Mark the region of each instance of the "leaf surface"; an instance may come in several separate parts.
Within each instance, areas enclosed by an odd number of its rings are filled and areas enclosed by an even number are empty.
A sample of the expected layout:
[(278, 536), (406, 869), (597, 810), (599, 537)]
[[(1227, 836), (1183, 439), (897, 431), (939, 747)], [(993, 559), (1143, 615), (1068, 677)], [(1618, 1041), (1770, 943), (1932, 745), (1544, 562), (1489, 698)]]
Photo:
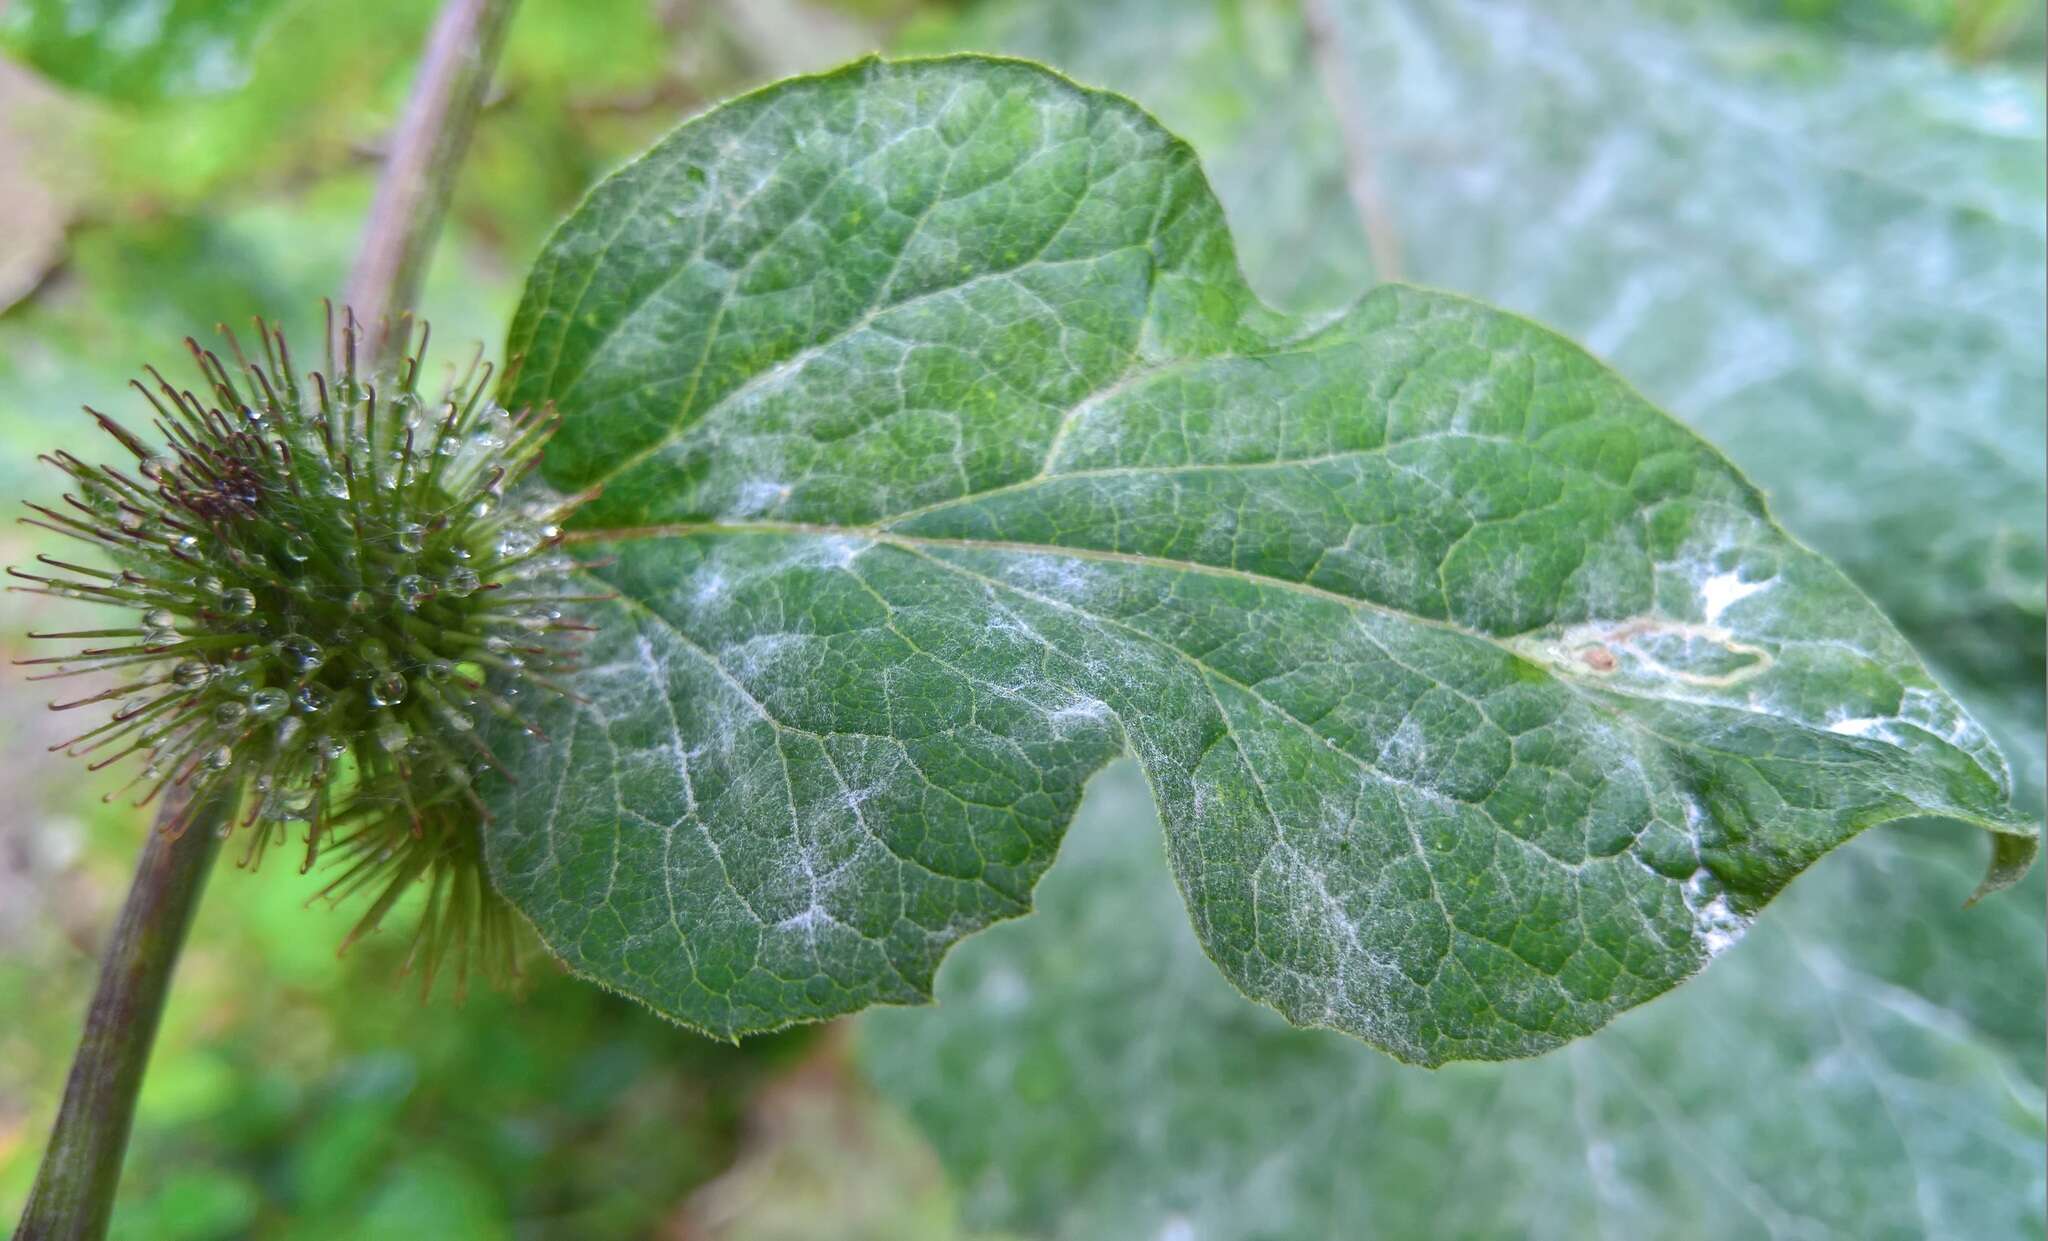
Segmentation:
[[(1766, 491), (1785, 527), (1838, 563), (1876, 601), (2003, 744), (2031, 807), (2043, 786), (2044, 599), (2048, 599), (2048, 367), (2040, 342), (2048, 331), (2048, 122), (2038, 70), (1961, 66), (1938, 50), (1877, 48), (1815, 38), (1786, 22), (1733, 16), (1762, 6), (1718, 0), (1587, 0), (1567, 6), (1515, 0), (1315, 0), (1315, 4), (1182, 4), (1167, 0), (1023, 0), (979, 4), (955, 28), (927, 30), (927, 45), (1014, 51), (1132, 96), (1196, 146), (1231, 218), (1254, 285), (1283, 305), (1315, 309), (1346, 303), (1374, 277), (1348, 175), (1355, 146), (1369, 164), (1396, 258), (1407, 278), (1495, 302), (1574, 336), (1721, 448)], [(1330, 14), (1319, 55), (1301, 15), (1305, 6)]]
[(1993, 887), (2022, 874), (2034, 848), (1996, 751), (1853, 585), (1777, 528), (1734, 467), (1566, 340), (1458, 297), (1390, 286), (1318, 324), (1271, 312), (1244, 285), (1221, 212), (1189, 150), (1131, 104), (1023, 63), (964, 58), (858, 66), (769, 88), (694, 121), (592, 193), (536, 264), (507, 351), (525, 359), (510, 399), (557, 404), (566, 420), (546, 467), (557, 488), (605, 490), (579, 513), (572, 551), (609, 591), (578, 705), (546, 708), (489, 840), (493, 877), (570, 966), (696, 1027), (727, 1036), (928, 995), (939, 958), (962, 936), (1024, 911), (1091, 774), (1122, 752), (1139, 757), (1163, 811), (1170, 859), (1203, 946), (1236, 986), (1302, 1024), (1331, 1025), (1416, 1063), (1530, 1055), (1587, 1032), (1691, 975), (1804, 866), (1867, 825), (1917, 813), (1951, 816), (1994, 832)]

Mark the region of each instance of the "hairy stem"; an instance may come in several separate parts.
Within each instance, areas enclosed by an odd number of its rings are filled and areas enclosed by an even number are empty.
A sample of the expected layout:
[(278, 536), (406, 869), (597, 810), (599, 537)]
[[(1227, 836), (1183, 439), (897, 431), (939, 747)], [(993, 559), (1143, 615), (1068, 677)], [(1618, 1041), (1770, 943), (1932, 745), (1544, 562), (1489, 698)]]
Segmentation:
[(112, 931), (49, 1144), (15, 1236), (16, 1241), (67, 1241), (102, 1238), (107, 1230), (137, 1096), (180, 952), (219, 847), (219, 830), (233, 810), (233, 797), (222, 794), (206, 804), (192, 805), (177, 795), (166, 802), (142, 851), (134, 879)]
[(394, 132), (344, 300), (368, 328), (374, 357), (387, 363), (404, 334), (387, 330), (414, 303), (448, 207), (456, 175), (466, 154), (517, 0), (447, 0), (433, 27), (404, 113)]

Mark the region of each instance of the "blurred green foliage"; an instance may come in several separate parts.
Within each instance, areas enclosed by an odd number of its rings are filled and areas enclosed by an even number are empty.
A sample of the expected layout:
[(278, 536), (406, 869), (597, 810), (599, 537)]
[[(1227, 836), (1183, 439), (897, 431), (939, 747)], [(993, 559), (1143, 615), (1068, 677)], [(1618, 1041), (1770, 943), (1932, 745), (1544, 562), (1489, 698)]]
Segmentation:
[[(715, 1046), (535, 961), (528, 995), (420, 999), (393, 975), (402, 944), (373, 938), (336, 964), (346, 916), (301, 908), (318, 884), (285, 868), (253, 878), (222, 868), (178, 981), (141, 1109), (116, 1227), (126, 1237), (956, 1237), (954, 1202), (919, 1138), (842, 1072), (805, 1075), (832, 1052), (829, 1031)], [(92, 442), (79, 402), (126, 410), (122, 385), (143, 361), (176, 359), (179, 339), (258, 312), (283, 319), (306, 349), (317, 342), (318, 298), (341, 287), (374, 182), (381, 141), (402, 104), (433, 5), (405, 0), (16, 0), (0, 9), (0, 178), (0, 256), (27, 276), (0, 287), (0, 494), (49, 496), (58, 476), (33, 464), (37, 451)], [(793, 0), (524, 0), (423, 298), (447, 360), (480, 342), (495, 353), (524, 271), (548, 230), (599, 175), (707, 103), (777, 74), (873, 45), (994, 44), (1018, 23), (1019, 4), (844, 0), (830, 12)], [(1113, 40), (1101, 32), (1102, 6), (1035, 6), (1033, 49), (1092, 82), (1129, 88), (1197, 143), (1233, 209), (1256, 196), (1269, 223), (1247, 231), (1255, 278), (1306, 303), (1334, 304), (1368, 280), (1342, 191), (1331, 124), (1298, 43), (1299, 6), (1289, 0), (1189, 0), (1180, 17)], [(44, 747), (66, 734), (36, 705), (47, 696), (11, 672), (0, 683), (0, 745), (10, 760), (0, 830), (0, 1220), (17, 1214), (54, 1108), (104, 932), (125, 885), (143, 818)], [(1740, 15), (1879, 54), (1939, 48), (1952, 61), (2008, 60), (2039, 78), (2043, 6), (2023, 0), (1639, 0), (1680, 18)], [(1916, 933), (1894, 942), (1927, 958), (1913, 969), (1867, 961), (1945, 1008), (1965, 1008), (1945, 957)], [(26, 655), (20, 636), (60, 615), (37, 599), (0, 595), (0, 654)], [(2039, 995), (1975, 1014), (1984, 1029), (2039, 1050)], [(1957, 922), (1980, 958), (1997, 959), (2002, 921)], [(2039, 737), (2038, 675), (2013, 692), (2027, 715), (2004, 735)], [(9, 205), (33, 197), (54, 225), (32, 236), (9, 225)], [(0, 560), (17, 564), (42, 546), (13, 526), (0, 535)], [(2039, 954), (2023, 959), (2018, 991), (2039, 987)], [(1856, 963), (1881, 948), (1852, 942), (1837, 948)]]
[[(759, 1090), (814, 1054), (816, 1030), (723, 1046), (687, 1033), (534, 957), (523, 996), (477, 991), (455, 1004), (447, 979), (426, 1002), (397, 973), (404, 941), (376, 936), (336, 960), (348, 913), (303, 908), (324, 880), (276, 858), (260, 877), (220, 868), (192, 936), (145, 1088), (116, 1217), (116, 1236), (139, 1238), (617, 1237), (688, 1228), (689, 1198), (746, 1152)], [(259, 314), (282, 319), (303, 351), (318, 348), (321, 297), (341, 288), (373, 188), (383, 135), (402, 106), (434, 6), (403, 0), (126, 4), (21, 4), (0, 19), (0, 42), (36, 73), (0, 60), (0, 156), (22, 170), (0, 199), (36, 193), (59, 204), (63, 224), (44, 254), (7, 255), (31, 239), (0, 237), (0, 254), (37, 264), (0, 315), (0, 492), (49, 498), (59, 477), (34, 459), (54, 447), (99, 447), (80, 402), (123, 413), (140, 403), (124, 385), (145, 361), (176, 371), (184, 338)], [(637, 0), (524, 0), (423, 297), (444, 362), (498, 346), (527, 263), (547, 231), (598, 176), (700, 106), (755, 82), (777, 62), (718, 7)], [(94, 974), (96, 949), (124, 889), (146, 812), (99, 800), (119, 779), (84, 777), (78, 764), (44, 752), (69, 721), (39, 709), (48, 695), (10, 670), (0, 685), (0, 744), (11, 759), (0, 823), (0, 1219), (15, 1219), (35, 1170)], [(718, 1235), (813, 1235), (821, 1217), (846, 1236), (926, 1234), (951, 1217), (935, 1166), (899, 1121), (877, 1164), (803, 1168), (806, 1232), (774, 1234), (726, 1219)], [(925, 1180), (897, 1187), (879, 1224), (832, 1213), (843, 1177), (882, 1187), (907, 1158)], [(0, 654), (25, 657), (24, 631), (64, 627), (49, 600), (0, 594)], [(0, 535), (0, 560), (19, 564), (47, 546), (11, 523)], [(213, 57), (217, 79), (196, 90), (192, 57)], [(872, 19), (901, 9), (866, 4)]]
[(0, 43), (53, 80), (129, 104), (147, 104), (181, 96), (219, 94), (234, 90), (247, 80), (247, 57), (281, 0), (49, 0), (22, 0), (0, 15)]

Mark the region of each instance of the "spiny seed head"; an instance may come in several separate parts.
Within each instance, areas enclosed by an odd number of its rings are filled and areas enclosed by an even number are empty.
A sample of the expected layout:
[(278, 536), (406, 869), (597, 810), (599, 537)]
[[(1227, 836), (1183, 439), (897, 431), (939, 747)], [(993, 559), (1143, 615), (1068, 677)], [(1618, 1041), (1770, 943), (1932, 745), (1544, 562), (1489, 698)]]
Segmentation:
[(576, 504), (523, 481), (555, 427), (552, 414), (503, 410), (487, 397), (493, 369), (478, 355), (431, 400), (419, 390), (428, 332), (402, 324), (398, 364), (382, 376), (357, 371), (357, 324), (345, 311), (340, 332), (329, 329), (326, 368), (299, 374), (281, 331), (258, 319), (259, 357), (252, 362), (228, 333), (232, 364), (188, 339), (201, 383), (179, 388), (154, 368), (133, 385), (152, 409), (152, 439), (89, 407), (87, 411), (132, 460), (96, 466), (61, 451), (45, 458), (73, 483), (60, 506), (31, 505), (27, 523), (95, 545), (110, 568), (39, 556), (40, 571), (8, 570), (32, 591), (108, 605), (128, 615), (113, 627), (32, 636), (85, 643), (69, 654), (21, 662), (47, 666), (43, 679), (112, 672), (120, 683), (52, 707), (109, 706), (108, 718), (58, 746), (102, 768), (127, 758), (137, 770), (125, 789), (141, 806), (176, 785), (194, 807), (221, 793), (239, 798), (224, 830), (247, 834), (241, 863), (253, 868), (272, 844), (297, 837), (308, 869), (326, 852), (340, 872), (323, 894), (375, 893), (348, 941), (375, 927), (416, 880), (428, 891), (410, 962), (428, 982), (451, 947), (464, 977), (473, 954), (494, 977), (513, 968), (513, 920), (482, 874), (481, 831), (490, 816), (474, 785), (505, 774), (478, 729), (494, 718), (533, 733), (519, 709), (523, 694), (569, 692), (557, 681), (585, 627), (565, 617), (559, 525)]

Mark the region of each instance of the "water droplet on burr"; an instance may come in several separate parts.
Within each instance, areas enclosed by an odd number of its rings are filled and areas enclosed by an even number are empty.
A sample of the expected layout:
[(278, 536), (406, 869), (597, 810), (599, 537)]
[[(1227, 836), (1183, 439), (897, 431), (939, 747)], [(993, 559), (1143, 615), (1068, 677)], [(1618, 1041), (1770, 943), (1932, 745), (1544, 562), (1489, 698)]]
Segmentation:
[(404, 677), (397, 672), (386, 672), (375, 678), (371, 683), (369, 689), (369, 699), (372, 706), (378, 708), (395, 705), (404, 700), (409, 687)]
[(293, 634), (280, 639), (277, 648), (279, 653), (293, 668), (302, 673), (315, 671), (325, 663), (325, 653), (316, 641), (303, 635)]

